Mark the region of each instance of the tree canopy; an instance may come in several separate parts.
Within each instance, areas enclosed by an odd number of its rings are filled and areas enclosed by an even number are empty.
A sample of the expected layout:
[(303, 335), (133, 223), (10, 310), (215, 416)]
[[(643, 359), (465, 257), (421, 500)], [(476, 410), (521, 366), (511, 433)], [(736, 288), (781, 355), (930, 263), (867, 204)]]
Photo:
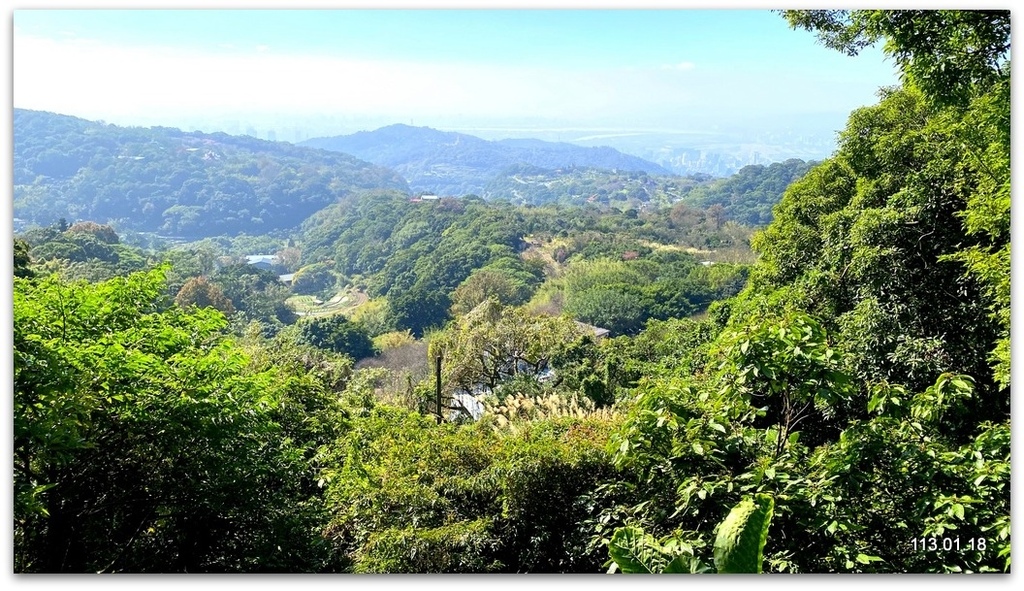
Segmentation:
[(941, 104), (964, 105), (1001, 77), (1009, 74), (1010, 32), (1010, 12), (1006, 10), (787, 10), (782, 12), (793, 27), (800, 27), (816, 33), (824, 45), (854, 56), (864, 47), (883, 41), (883, 51), (895, 60), (905, 81), (919, 88), (933, 100)]

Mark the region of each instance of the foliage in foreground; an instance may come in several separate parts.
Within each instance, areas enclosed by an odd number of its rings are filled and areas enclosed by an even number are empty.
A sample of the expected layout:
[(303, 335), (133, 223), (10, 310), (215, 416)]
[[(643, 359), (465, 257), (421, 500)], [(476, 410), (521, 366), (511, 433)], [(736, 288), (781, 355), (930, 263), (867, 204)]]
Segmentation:
[(469, 424), (437, 423), (431, 417), (373, 403), (368, 392), (356, 381), (350, 389), (351, 427), (326, 454), (323, 479), (328, 505), (333, 508), (327, 535), (346, 555), (354, 572), (398, 573), (511, 572), (595, 572), (603, 561), (602, 549), (591, 543), (587, 519), (595, 513), (589, 493), (615, 473), (605, 448), (613, 417), (571, 418), (519, 421), (501, 426), (488, 419)]
[(664, 562), (707, 555), (711, 526), (743, 494), (771, 494), (777, 503), (765, 551), (767, 570), (787, 572), (996, 572), (1010, 569), (1009, 274), (1009, 117), (1008, 12), (998, 11), (790, 11), (790, 22), (818, 31), (828, 45), (854, 53), (867, 42), (886, 38), (886, 49), (904, 69), (905, 86), (884, 91), (880, 104), (853, 112), (836, 154), (790, 187), (775, 210), (775, 221), (751, 242), (760, 259), (743, 294), (728, 303), (729, 321), (702, 355), (707, 365), (690, 376), (668, 372), (642, 385), (623, 427), (613, 438), (617, 466), (639, 474), (638, 482), (615, 484), (628, 501), (607, 516), (628, 528), (641, 528), (662, 553)]
[[(829, 391), (845, 379), (800, 368), (814, 359), (816, 364), (842, 363), (827, 345), (818, 351), (779, 336), (810, 321), (805, 316), (775, 318), (778, 329), (747, 340), (743, 333), (723, 332), (719, 374), (702, 382), (672, 377), (657, 378), (642, 386), (622, 426), (610, 439), (616, 466), (631, 476), (605, 486), (606, 495), (619, 497), (621, 503), (602, 515), (611, 542), (622, 528), (634, 528), (658, 543), (667, 565), (680, 556), (709, 564), (713, 528), (744, 495), (768, 493), (775, 499), (775, 515), (765, 551), (766, 570), (788, 572), (983, 572), (1009, 569), (1009, 423), (978, 423), (964, 442), (945, 428), (950, 420), (965, 413), (977, 390), (971, 377), (943, 373), (932, 386), (915, 395), (900, 386), (878, 385), (864, 402), (868, 417), (829, 430), (824, 419), (842, 398), (822, 399), (812, 404), (816, 418), (795, 430), (783, 399), (812, 400), (822, 386)], [(938, 539), (939, 551), (923, 551), (921, 540)], [(738, 388), (737, 375), (747, 375)]]
[(223, 332), (226, 320), (212, 308), (183, 310), (163, 298), (163, 268), (97, 284), (63, 282), (55, 276), (14, 280), (14, 561), (17, 572), (162, 572), (317, 571), (331, 568), (332, 552), (318, 531), (324, 509), (316, 493), (308, 457), (342, 425), (340, 412), (318, 374), (274, 362), (256, 365)]
[[(714, 546), (714, 563), (718, 573), (762, 573), (763, 552), (774, 507), (774, 499), (768, 494), (759, 494), (753, 497), (746, 497), (734, 506), (719, 526)], [(608, 572), (620, 571), (624, 573), (697, 573), (710, 571), (710, 567), (704, 564), (694, 555), (692, 546), (670, 537), (662, 543), (635, 526), (617, 529), (609, 544), (609, 552), (613, 565)]]

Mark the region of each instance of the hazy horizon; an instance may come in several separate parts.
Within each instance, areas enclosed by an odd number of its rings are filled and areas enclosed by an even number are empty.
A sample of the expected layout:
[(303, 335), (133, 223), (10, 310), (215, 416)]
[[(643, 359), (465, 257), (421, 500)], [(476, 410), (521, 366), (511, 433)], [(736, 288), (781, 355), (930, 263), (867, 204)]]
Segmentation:
[(163, 126), (210, 132), (219, 131), (290, 141), (352, 133), (398, 123), (450, 131), (487, 130), (491, 140), (503, 128), (514, 138), (531, 129), (634, 133), (733, 133), (739, 126), (753, 134), (795, 131), (807, 136), (832, 137), (852, 109), (875, 103), (879, 87), (898, 83), (896, 72), (877, 47), (851, 58), (821, 46), (810, 33), (791, 29), (781, 16), (766, 10), (655, 9), (638, 10), (21, 10), (13, 11), (13, 107), (48, 111), (127, 126)]

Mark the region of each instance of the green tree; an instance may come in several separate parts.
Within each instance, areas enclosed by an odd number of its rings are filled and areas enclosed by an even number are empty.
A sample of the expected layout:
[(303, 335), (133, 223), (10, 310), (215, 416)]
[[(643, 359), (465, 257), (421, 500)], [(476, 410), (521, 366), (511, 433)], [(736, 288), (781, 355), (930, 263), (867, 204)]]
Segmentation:
[[(849, 402), (855, 391), (849, 377), (841, 371), (841, 361), (829, 342), (820, 324), (808, 316), (797, 313), (781, 318), (771, 318), (762, 323), (745, 325), (741, 330), (725, 332), (719, 339), (726, 358), (718, 369), (724, 373), (718, 378), (724, 385), (725, 392), (735, 393), (747, 398), (752, 406), (760, 407), (764, 415), (757, 423), (776, 429), (775, 456), (782, 454), (791, 434), (805, 421), (815, 443), (822, 443), (822, 434), (813, 432), (824, 428), (836, 414), (836, 407)], [(831, 432), (823, 438), (830, 439)]]
[(359, 324), (351, 321), (341, 313), (328, 316), (301, 320), (298, 324), (300, 341), (313, 346), (348, 355), (356, 361), (374, 355), (373, 344), (365, 329)]
[(503, 307), (494, 299), (489, 299), (458, 319), (451, 327), (431, 338), (429, 354), (433, 358), (439, 355), (443, 358), (442, 380), (450, 389), (473, 393), (482, 390), (492, 394), (503, 383), (519, 376), (527, 376), (534, 379), (551, 368), (551, 362), (561, 349), (577, 341), (586, 331), (567, 318), (531, 316), (518, 307)]
[(173, 248), (162, 253), (162, 261), (170, 265), (168, 272), (168, 286), (171, 294), (177, 293), (188, 279), (201, 276), (211, 277), (216, 269), (217, 256), (221, 253), (220, 248), (211, 241), (205, 241), (194, 245)]
[(34, 272), (29, 268), (31, 263), (31, 258), (29, 254), (30, 248), (29, 244), (23, 240), (15, 238), (13, 242), (13, 271), (15, 277), (28, 278), (34, 276)]
[(352, 313), (351, 320), (359, 323), (366, 328), (368, 335), (372, 338), (395, 331), (394, 318), (387, 299), (380, 298), (370, 300), (357, 307)]
[(272, 332), (285, 325), (293, 324), (298, 317), (284, 301), (291, 295), (290, 290), (283, 284), (275, 273), (245, 264), (236, 264), (224, 266), (210, 277), (213, 283), (217, 284), (231, 301), (235, 309), (243, 314), (246, 319), (259, 321)]
[(884, 41), (883, 49), (899, 66), (905, 82), (915, 85), (940, 104), (966, 105), (979, 92), (1009, 70), (1010, 30), (1010, 12), (1005, 10), (788, 10), (783, 14), (793, 27), (799, 27), (815, 32), (826, 46), (854, 56), (865, 47)]
[(610, 331), (617, 335), (634, 335), (642, 329), (645, 318), (642, 296), (626, 286), (619, 287), (596, 287), (583, 292), (569, 294), (566, 298), (566, 312), (579, 320)]
[(596, 417), (535, 421), (526, 429), (500, 428), (488, 421), (467, 424), (437, 423), (428, 416), (372, 402), (371, 385), (356, 378), (344, 398), (351, 404), (352, 426), (326, 451), (322, 476), (333, 516), (326, 534), (352, 562), (352, 571), (359, 573), (563, 573), (596, 572), (601, 566), (603, 550), (588, 543), (591, 533), (584, 523), (595, 507), (589, 495), (613, 473), (605, 446), (612, 419)]
[[(865, 382), (895, 382), (917, 392), (930, 386), (942, 373), (967, 374), (979, 379), (978, 416), (996, 420), (1007, 411), (1008, 398), (992, 382), (991, 355), (999, 346), (1001, 334), (998, 282), (985, 284), (962, 263), (969, 252), (981, 254), (989, 267), (1009, 260), (998, 253), (1009, 244), (1008, 235), (991, 236), (987, 231), (968, 232), (963, 222), (979, 182), (989, 176), (985, 160), (964, 157), (958, 122), (963, 115), (928, 107), (917, 90), (886, 91), (880, 104), (854, 112), (835, 155), (792, 186), (775, 211), (776, 222), (755, 238), (752, 245), (762, 258), (751, 274), (751, 294), (778, 291), (779, 297), (823, 320), (834, 335), (851, 373)], [(990, 148), (994, 154), (1009, 154), (995, 133)]]
[(525, 302), (530, 294), (530, 287), (521, 280), (516, 279), (506, 272), (484, 268), (474, 272), (454, 290), (451, 296), (452, 302), (452, 315), (459, 315), (465, 314), (489, 298), (494, 297), (503, 305), (519, 305)]
[[(905, 86), (883, 91), (879, 105), (853, 112), (836, 154), (791, 186), (775, 210), (774, 222), (752, 243), (760, 257), (746, 291), (726, 305), (727, 325), (710, 349), (710, 366), (721, 371), (643, 381), (621, 431), (613, 437), (617, 465), (637, 472), (641, 483), (633, 505), (601, 516), (643, 528), (661, 548), (671, 539), (693, 546), (695, 556), (707, 545), (707, 517), (734, 502), (733, 491), (773, 493), (777, 506), (766, 548), (766, 569), (805, 572), (989, 572), (1009, 569), (1008, 402), (1004, 361), (1009, 252), (1008, 145), (1008, 13), (957, 11), (803, 11), (789, 14), (837, 46), (853, 50), (882, 37), (904, 71)], [(923, 553), (906, 541), (948, 536), (952, 530), (963, 540), (988, 532), (983, 547)], [(787, 427), (786, 398), (808, 413), (796, 431)], [(650, 505), (675, 508), (671, 514)]]
[(388, 302), (394, 325), (398, 329), (410, 329), (415, 337), (420, 338), (428, 329), (442, 327), (449, 317), (448, 313), (451, 305), (449, 297), (445, 294), (436, 290), (419, 287), (414, 287), (408, 290), (388, 295)]
[(329, 550), (315, 533), (322, 523), (322, 507), (307, 459), (318, 441), (292, 439), (304, 419), (284, 412), (294, 398), (308, 397), (316, 391), (297, 374), (290, 377), (281, 368), (254, 367), (232, 342), (224, 338), (225, 318), (212, 308), (183, 310), (166, 301), (163, 268), (97, 284), (65, 283), (55, 276), (37, 280), (14, 279), (14, 563), (16, 572), (234, 572), (332, 569)]
[(314, 294), (323, 293), (331, 289), (335, 286), (337, 279), (332, 269), (333, 265), (329, 263), (315, 263), (315, 264), (304, 266), (295, 273), (292, 279), (292, 289), (295, 293), (304, 294)]

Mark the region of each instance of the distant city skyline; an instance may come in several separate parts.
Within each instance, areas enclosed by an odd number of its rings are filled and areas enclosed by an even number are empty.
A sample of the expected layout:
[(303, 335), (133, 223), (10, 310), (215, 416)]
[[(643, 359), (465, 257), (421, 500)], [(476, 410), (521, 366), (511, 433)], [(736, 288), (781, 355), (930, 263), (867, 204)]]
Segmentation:
[(790, 29), (783, 17), (767, 10), (159, 10), (29, 10), (13, 11), (13, 107), (57, 112), (122, 125), (164, 126), (244, 134), (249, 129), (285, 142), (370, 129), (393, 123), (463, 130), (507, 128), (510, 138), (532, 128), (603, 131), (718, 132), (741, 125), (764, 132), (795, 124), (818, 136), (835, 133), (851, 110), (876, 102), (878, 88), (898, 83), (897, 72), (877, 47), (851, 58), (821, 46), (810, 32)]

